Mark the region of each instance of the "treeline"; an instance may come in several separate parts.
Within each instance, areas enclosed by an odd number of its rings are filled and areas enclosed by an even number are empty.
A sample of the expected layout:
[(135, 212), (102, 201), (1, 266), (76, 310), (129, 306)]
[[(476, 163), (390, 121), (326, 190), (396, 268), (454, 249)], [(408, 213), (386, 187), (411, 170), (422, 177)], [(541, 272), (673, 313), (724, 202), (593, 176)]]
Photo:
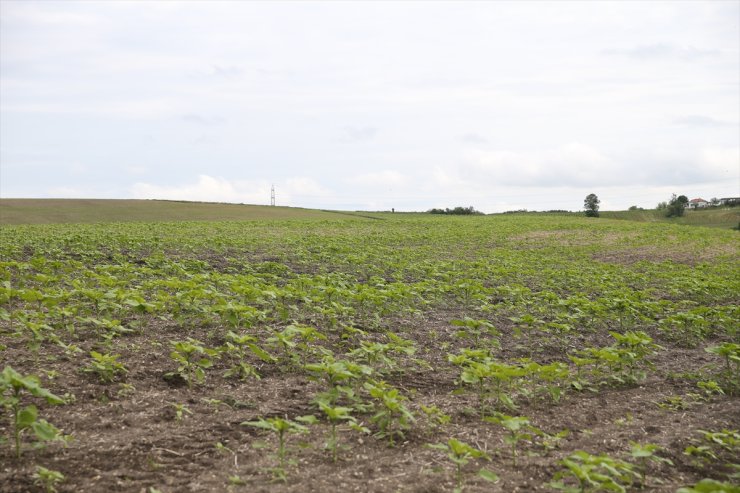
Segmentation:
[(428, 211), (428, 212), (432, 214), (453, 215), (483, 215), (483, 213), (479, 211), (475, 210), (473, 206), (465, 207), (458, 206), (453, 209), (448, 208), (442, 209), (434, 208)]

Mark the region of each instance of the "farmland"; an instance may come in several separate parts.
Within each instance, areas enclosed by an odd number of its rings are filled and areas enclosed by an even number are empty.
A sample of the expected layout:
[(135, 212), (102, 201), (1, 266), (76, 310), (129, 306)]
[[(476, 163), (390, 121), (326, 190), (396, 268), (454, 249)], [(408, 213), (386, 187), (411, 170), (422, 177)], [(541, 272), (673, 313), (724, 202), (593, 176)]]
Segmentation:
[(0, 363), (4, 413), (0, 422), (0, 491), (164, 491), (378, 491), (438, 492), (453, 491), (677, 491), (707, 480), (737, 485), (740, 450), (740, 255), (737, 231), (578, 217), (534, 216), (435, 217), (430, 215), (378, 214), (375, 219), (317, 212), (301, 218), (240, 221), (3, 225), (0, 238)]
[(316, 218), (330, 219), (337, 216), (337, 213), (306, 209), (237, 204), (149, 200), (113, 199), (0, 199), (0, 224), (96, 223), (144, 221), (274, 220)]

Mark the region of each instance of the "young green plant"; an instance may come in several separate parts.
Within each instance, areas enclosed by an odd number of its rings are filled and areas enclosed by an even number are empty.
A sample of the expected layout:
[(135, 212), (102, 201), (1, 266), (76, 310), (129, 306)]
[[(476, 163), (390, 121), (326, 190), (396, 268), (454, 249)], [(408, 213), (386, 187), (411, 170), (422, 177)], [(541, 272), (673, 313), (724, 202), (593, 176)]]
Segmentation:
[(38, 417), (38, 409), (33, 405), (22, 407), (22, 396), (27, 393), (35, 397), (41, 398), (50, 404), (65, 404), (64, 399), (60, 398), (41, 386), (38, 377), (31, 375), (23, 376), (17, 372), (11, 366), (6, 366), (0, 376), (0, 404), (11, 412), (15, 446), (16, 457), (21, 458), (21, 434), (30, 429), (40, 441), (64, 440), (64, 435), (53, 425)]
[(274, 476), (284, 481), (287, 480), (287, 464), (286, 455), (287, 451), (286, 442), (286, 435), (298, 433), (308, 433), (308, 427), (298, 422), (298, 421), (310, 424), (316, 422), (315, 416), (302, 416), (293, 421), (286, 418), (275, 417), (267, 418), (261, 418), (256, 421), (241, 422), (241, 425), (254, 427), (272, 432), (278, 437), (278, 446), (277, 455), (279, 464), (277, 468), (272, 469)]
[[(429, 444), (428, 447), (446, 452), (448, 457), (455, 466), (455, 478), (456, 486), (454, 491), (458, 493), (463, 491), (463, 467), (474, 459), (483, 459), (490, 460), (488, 454), (472, 446), (451, 437), (446, 443)], [(480, 469), (478, 474), (482, 478), (492, 482), (498, 481), (498, 476), (492, 472), (485, 469)]]

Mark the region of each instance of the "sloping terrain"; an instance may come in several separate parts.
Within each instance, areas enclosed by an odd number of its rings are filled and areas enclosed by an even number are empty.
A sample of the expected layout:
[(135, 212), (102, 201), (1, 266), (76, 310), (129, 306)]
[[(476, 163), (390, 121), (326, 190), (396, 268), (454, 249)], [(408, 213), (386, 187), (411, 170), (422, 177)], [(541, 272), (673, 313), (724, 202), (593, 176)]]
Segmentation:
[(426, 215), (385, 215), (381, 222), (346, 216), (334, 221), (183, 222), (4, 226), (0, 242), (0, 362), (5, 410), (0, 422), (0, 492), (44, 492), (39, 466), (65, 475), (55, 486), (61, 492), (313, 491), (442, 492), (461, 487), (470, 492), (577, 491), (580, 477), (585, 490), (674, 492), (705, 479), (737, 484), (737, 458), (740, 454), (740, 257), (735, 231), (571, 217), (434, 217)]

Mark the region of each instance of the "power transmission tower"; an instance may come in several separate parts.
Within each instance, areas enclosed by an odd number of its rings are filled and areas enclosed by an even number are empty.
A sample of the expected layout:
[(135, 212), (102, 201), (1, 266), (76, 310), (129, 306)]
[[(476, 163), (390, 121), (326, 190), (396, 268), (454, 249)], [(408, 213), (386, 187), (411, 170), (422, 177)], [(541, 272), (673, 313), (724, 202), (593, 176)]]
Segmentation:
[(271, 206), (275, 206), (275, 190), (274, 183), (271, 188)]

